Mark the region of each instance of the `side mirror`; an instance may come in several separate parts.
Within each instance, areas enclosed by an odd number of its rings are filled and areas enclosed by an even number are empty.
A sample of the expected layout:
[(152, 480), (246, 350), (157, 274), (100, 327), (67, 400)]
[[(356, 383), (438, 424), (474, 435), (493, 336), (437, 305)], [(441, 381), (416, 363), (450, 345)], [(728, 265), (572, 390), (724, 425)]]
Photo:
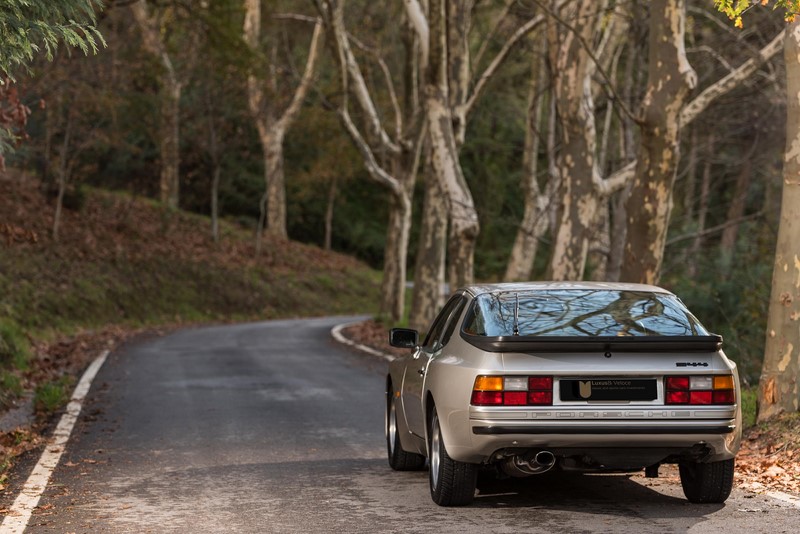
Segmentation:
[(412, 349), (418, 346), (418, 341), (419, 335), (416, 330), (399, 328), (394, 328), (390, 330), (389, 339), (390, 346), (401, 348), (407, 348)]

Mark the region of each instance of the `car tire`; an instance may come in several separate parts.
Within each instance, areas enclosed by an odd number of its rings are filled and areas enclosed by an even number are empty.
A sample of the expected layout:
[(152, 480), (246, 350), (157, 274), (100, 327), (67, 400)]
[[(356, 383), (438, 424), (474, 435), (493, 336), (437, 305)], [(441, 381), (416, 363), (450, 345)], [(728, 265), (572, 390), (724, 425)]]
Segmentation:
[(734, 459), (703, 463), (687, 461), (679, 463), (680, 480), (686, 498), (692, 503), (723, 503), (731, 493), (734, 475)]
[(385, 431), (389, 464), (392, 469), (398, 471), (408, 471), (421, 469), (425, 463), (425, 456), (404, 451), (401, 445), (398, 432), (396, 404), (392, 389), (390, 388), (387, 393), (387, 404), (385, 420)]
[(430, 473), (429, 477), (431, 496), (434, 502), (441, 506), (462, 506), (470, 504), (473, 500), (476, 488), (478, 465), (453, 460), (448, 454), (444, 443), (437, 413), (434, 408), (431, 419), (429, 436), (430, 464)]

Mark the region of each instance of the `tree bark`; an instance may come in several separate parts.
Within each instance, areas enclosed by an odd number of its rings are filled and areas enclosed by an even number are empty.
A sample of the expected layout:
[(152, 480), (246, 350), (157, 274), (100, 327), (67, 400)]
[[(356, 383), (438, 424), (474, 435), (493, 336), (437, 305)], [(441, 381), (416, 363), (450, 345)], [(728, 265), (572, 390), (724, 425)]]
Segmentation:
[(161, 202), (172, 208), (177, 208), (179, 200), (179, 177), (180, 155), (179, 151), (180, 137), (179, 129), (180, 121), (180, 101), (182, 86), (162, 38), (156, 21), (149, 15), (146, 0), (139, 0), (130, 6), (135, 19), (141, 30), (145, 49), (159, 60), (163, 68), (160, 80), (160, 114), (159, 145), (161, 161), (161, 169), (159, 189)]
[(787, 129), (783, 176), (783, 187), (780, 219), (769, 307), (765, 353), (759, 387), (759, 422), (783, 412), (797, 412), (800, 408), (800, 58), (800, 21), (791, 24), (786, 35), (784, 53), (787, 81)]
[(474, 273), (474, 250), (480, 227), (472, 196), (461, 168), (450, 105), (447, 70), (448, 60), (445, 0), (430, 0), (430, 49), (425, 88), (425, 109), (431, 144), (432, 166), (447, 199), (447, 210), (450, 214), (450, 229), (448, 253), (448, 279), (453, 289), (473, 283)]
[(324, 240), (324, 249), (328, 251), (332, 250), (333, 218), (334, 220), (335, 203), (338, 191), (337, 190), (337, 178), (334, 176), (331, 180), (329, 187), (325, 217)]
[(422, 331), (429, 327), (438, 311), (444, 303), (443, 287), (445, 278), (445, 254), (448, 220), (445, 197), (439, 186), (438, 178), (428, 171), (425, 175), (425, 192), (420, 234), (415, 266), (413, 295), (409, 318), (409, 327)]
[(648, 89), (643, 102), (642, 135), (631, 193), (626, 204), (628, 219), (626, 234), (625, 259), (621, 273), (621, 280), (631, 282), (656, 283), (659, 277), (672, 203), (672, 195), (679, 154), (681, 112), (698, 78), (686, 59), (684, 44), (686, 10), (684, 0), (653, 0), (650, 4), (650, 21)]
[(591, 75), (594, 70), (594, 64), (582, 42), (589, 42), (593, 37), (598, 6), (595, 0), (582, 0), (568, 5), (562, 12), (562, 19), (568, 21), (571, 27), (566, 29), (562, 23), (551, 18), (548, 22), (549, 55), (552, 68), (553, 90), (558, 115), (560, 119), (560, 133), (561, 149), (558, 154), (557, 164), (561, 177), (560, 199), (556, 235), (548, 273), (550, 280), (581, 280), (583, 276), (592, 229), (598, 209), (599, 201), (594, 185), (596, 138), (594, 110), (591, 88)]

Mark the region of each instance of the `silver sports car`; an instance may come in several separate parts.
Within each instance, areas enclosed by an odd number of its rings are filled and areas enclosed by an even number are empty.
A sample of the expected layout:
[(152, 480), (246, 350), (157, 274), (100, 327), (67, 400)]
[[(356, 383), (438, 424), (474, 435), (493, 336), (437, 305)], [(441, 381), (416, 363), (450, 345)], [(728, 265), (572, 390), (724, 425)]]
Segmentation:
[(740, 387), (736, 365), (721, 352), (721, 336), (710, 334), (674, 294), (649, 285), (598, 283), (528, 283), (479, 285), (461, 289), (452, 295), (420, 344), (416, 330), (392, 329), (390, 343), (413, 351), (391, 362), (386, 384), (386, 434), (389, 463), (394, 470), (421, 469), (428, 460), (431, 498), (445, 507), (469, 504), (474, 498), (478, 470), (492, 472), (502, 477), (528, 477), (554, 469), (596, 472), (630, 472), (644, 470), (648, 477), (657, 477), (660, 464), (677, 462), (686, 499), (699, 503), (723, 503), (732, 489), (734, 461), (741, 439)]

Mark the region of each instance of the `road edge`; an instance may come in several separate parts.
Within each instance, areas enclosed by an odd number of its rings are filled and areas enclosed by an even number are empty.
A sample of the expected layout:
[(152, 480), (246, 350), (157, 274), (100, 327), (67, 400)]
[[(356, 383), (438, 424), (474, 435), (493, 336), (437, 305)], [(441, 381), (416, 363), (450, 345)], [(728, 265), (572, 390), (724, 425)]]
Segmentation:
[(349, 346), (361, 352), (383, 359), (388, 362), (392, 361), (394, 357), (388, 354), (351, 340), (344, 336), (341, 332), (346, 328), (358, 324), (364, 321), (355, 321), (334, 326), (331, 330), (331, 335), (334, 340), (341, 344)]
[(82, 408), (83, 402), (90, 389), (93, 380), (109, 355), (109, 350), (104, 350), (89, 366), (83, 374), (74, 391), (64, 413), (61, 417), (56, 428), (46, 444), (39, 460), (29, 476), (0, 526), (0, 534), (22, 534), (27, 526), (31, 516), (48, 484), (54, 470), (58, 464), (70, 437)]

